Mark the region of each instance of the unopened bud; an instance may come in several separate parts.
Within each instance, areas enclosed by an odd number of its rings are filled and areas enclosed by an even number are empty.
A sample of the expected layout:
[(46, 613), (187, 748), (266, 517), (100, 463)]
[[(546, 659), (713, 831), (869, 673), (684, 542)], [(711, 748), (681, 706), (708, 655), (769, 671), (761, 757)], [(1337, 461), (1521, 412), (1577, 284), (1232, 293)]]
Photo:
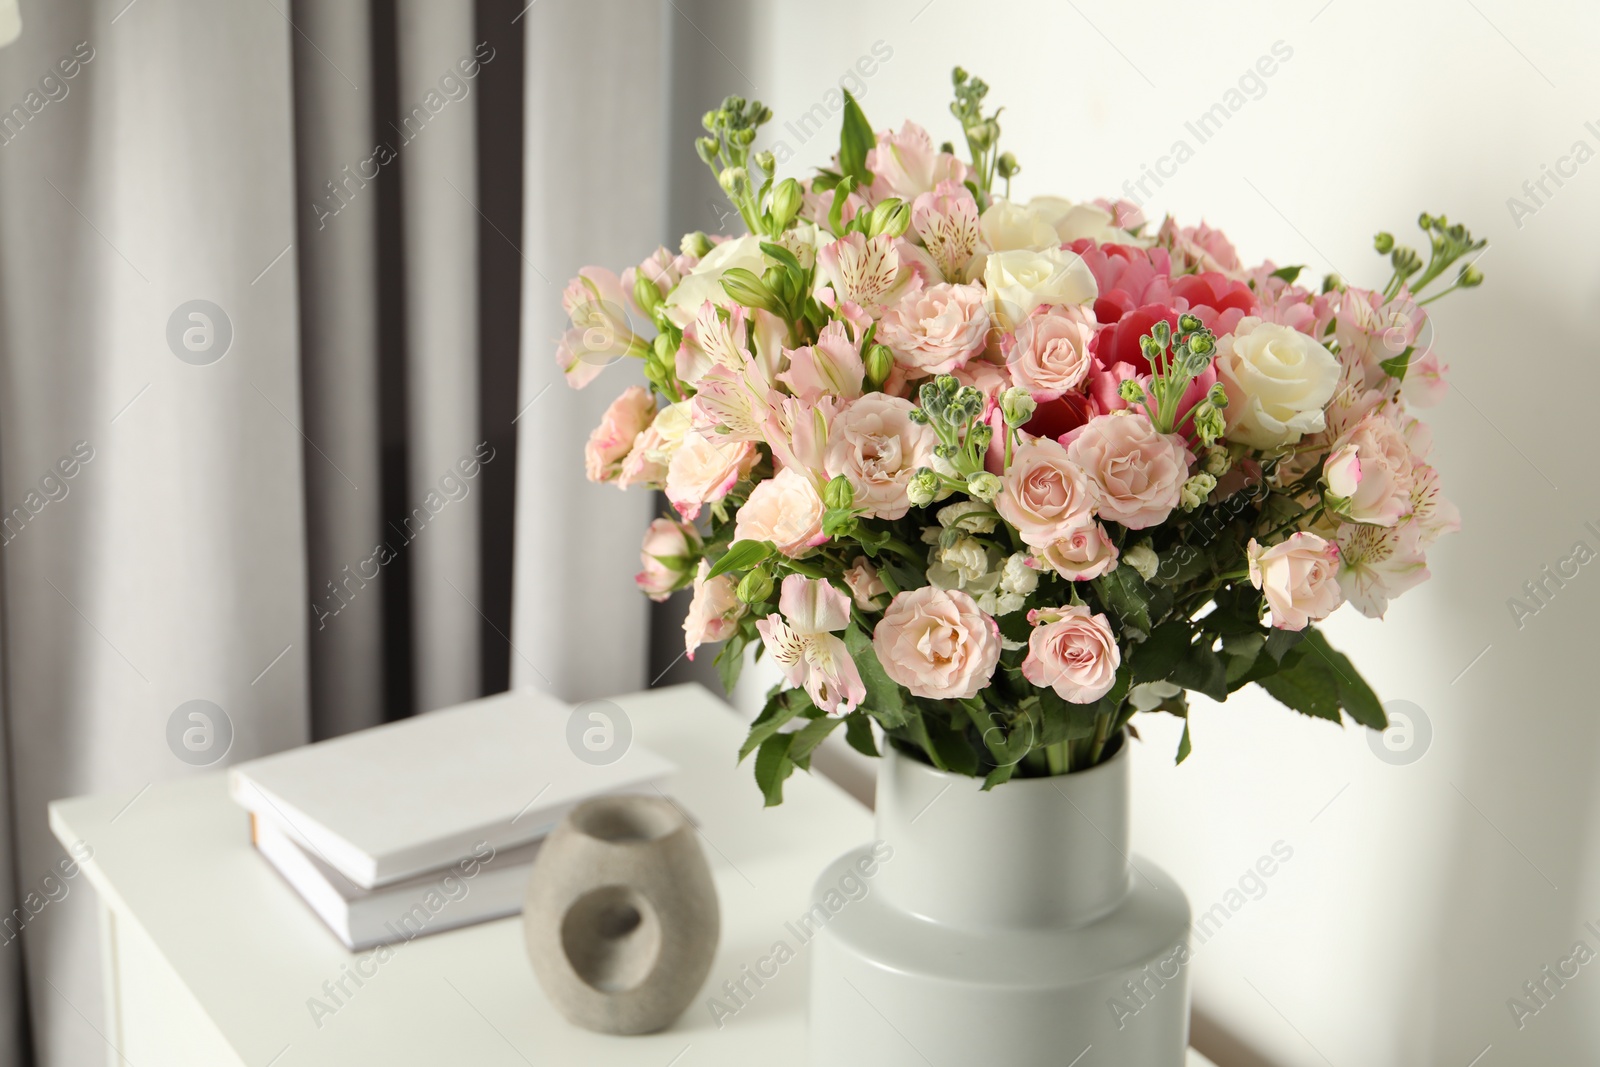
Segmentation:
[(1461, 269), (1458, 280), (1458, 285), (1463, 288), (1475, 287), (1481, 284), (1484, 279), (1482, 273), (1469, 263)]
[(739, 197), (749, 189), (749, 178), (748, 171), (742, 167), (729, 167), (722, 170), (718, 177), (719, 184), (729, 196)]
[(967, 491), (973, 498), (987, 503), (993, 500), (1002, 487), (1001, 479), (993, 474), (985, 471), (971, 475), (967, 482)]
[(1209, 445), (1222, 436), (1226, 429), (1226, 422), (1221, 412), (1207, 401), (1200, 404), (1195, 410), (1193, 421), (1195, 432), (1203, 444)]
[(747, 604), (756, 604), (764, 602), (770, 598), (774, 585), (772, 578), (765, 568), (756, 568), (747, 573), (740, 581), (737, 588), (738, 599)]
[(1191, 511), (1205, 502), (1209, 495), (1216, 485), (1216, 479), (1207, 472), (1200, 472), (1189, 478), (1182, 487), (1180, 498), (1180, 505), (1184, 511)]
[(680, 243), (680, 253), (697, 258), (702, 258), (709, 253), (714, 246), (707, 235), (702, 231), (696, 231), (684, 236)]
[(1207, 453), (1204, 463), (1204, 468), (1207, 473), (1219, 478), (1230, 469), (1232, 463), (1231, 456), (1225, 448), (1213, 447)]
[(1379, 232), (1374, 239), (1374, 247), (1379, 254), (1386, 255), (1392, 251), (1395, 241), (1393, 235), (1387, 232)]
[(1027, 423), (1036, 411), (1037, 404), (1030, 392), (1022, 387), (1013, 387), (1001, 392), (1000, 405), (1003, 416), (1008, 426), (1019, 427)]
[(823, 499), (826, 506), (830, 509), (848, 509), (852, 507), (854, 502), (854, 491), (852, 483), (844, 475), (839, 475), (830, 480), (824, 488)]
[(792, 178), (787, 178), (777, 184), (772, 193), (771, 212), (775, 228), (780, 232), (786, 228), (799, 212), (803, 198), (803, 191), (798, 181)]
[(656, 284), (640, 272), (635, 278), (633, 295), (635, 302), (647, 316), (653, 315), (655, 308), (662, 302), (662, 295)]
[(881, 344), (874, 344), (868, 350), (865, 361), (865, 370), (869, 381), (875, 386), (881, 386), (887, 379), (892, 371), (894, 362), (892, 352), (885, 346)]
[(926, 506), (934, 500), (938, 490), (938, 477), (931, 468), (920, 468), (913, 476), (907, 487), (908, 499), (913, 506), (921, 507)]
[(874, 237), (883, 234), (893, 237), (900, 237), (909, 226), (911, 214), (909, 205), (904, 201), (897, 198), (890, 198), (877, 205), (873, 210), (869, 220), (867, 236)]
[(1123, 552), (1121, 561), (1129, 565), (1145, 580), (1153, 579), (1159, 567), (1159, 558), (1148, 542), (1141, 542)]
[(743, 268), (730, 268), (724, 272), (720, 280), (720, 284), (729, 297), (738, 303), (751, 308), (758, 308), (777, 313), (779, 306), (775, 296), (770, 288), (752, 272)]
[(761, 169), (764, 173), (769, 175), (773, 172), (775, 165), (775, 158), (773, 153), (767, 150), (763, 150), (754, 154), (753, 159), (757, 167)]
[(1142, 403), (1145, 399), (1145, 388), (1136, 378), (1129, 378), (1123, 380), (1118, 387), (1118, 394), (1121, 399), (1130, 404)]
[(696, 151), (701, 160), (709, 165), (715, 165), (720, 149), (718, 142), (714, 138), (702, 137), (695, 140)]

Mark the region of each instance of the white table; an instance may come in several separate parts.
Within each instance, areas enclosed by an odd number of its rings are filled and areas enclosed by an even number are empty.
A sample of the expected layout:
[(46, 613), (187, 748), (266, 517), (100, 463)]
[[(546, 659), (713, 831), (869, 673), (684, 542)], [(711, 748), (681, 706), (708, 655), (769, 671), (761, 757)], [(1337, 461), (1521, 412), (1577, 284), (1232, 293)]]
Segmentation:
[[(128, 796), (95, 796), (53, 803), (51, 827), (62, 843), (88, 842), (94, 854), (82, 867), (101, 899), (108, 1016), (109, 1062), (172, 1067), (398, 1067), (554, 1065), (673, 1067), (762, 1064), (783, 1067), (805, 1063), (805, 950), (719, 1030), (702, 997), (669, 1031), (644, 1037), (611, 1038), (570, 1027), (543, 998), (525, 956), (518, 917), (416, 939), (379, 964), (346, 951), (249, 844), (246, 816), (227, 798), (224, 776), (218, 773), (153, 787), (113, 823)], [(872, 835), (871, 813), (826, 780), (799, 772), (788, 781), (784, 806), (764, 811), (748, 767), (733, 766), (744, 727), (725, 705), (697, 686), (681, 686), (617, 699), (632, 720), (636, 738), (680, 765), (675, 798), (699, 820), (723, 908), (723, 935), (705, 997), (785, 936), (784, 923), (805, 911), (812, 878), (830, 858)], [(344, 979), (335, 1014), (315, 1019), (308, 1002)], [(359, 961), (370, 975), (358, 985), (347, 976)]]

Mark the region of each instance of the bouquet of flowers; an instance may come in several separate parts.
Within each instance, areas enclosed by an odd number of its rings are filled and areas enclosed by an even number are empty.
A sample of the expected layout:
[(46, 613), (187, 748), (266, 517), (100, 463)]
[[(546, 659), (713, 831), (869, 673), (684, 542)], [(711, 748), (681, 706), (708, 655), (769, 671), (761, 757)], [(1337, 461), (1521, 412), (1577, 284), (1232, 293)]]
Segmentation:
[(953, 105), (969, 158), (914, 124), (877, 133), (847, 93), (834, 165), (805, 180), (777, 176), (774, 154), (754, 147), (770, 109), (734, 96), (706, 116), (697, 148), (750, 232), (731, 238), (693, 233), (621, 274), (589, 266), (563, 292), (571, 325), (557, 353), (569, 385), (582, 388), (615, 362), (639, 359), (648, 386), (628, 386), (587, 441), (589, 479), (662, 490), (675, 512), (649, 525), (637, 585), (655, 600), (690, 586), (686, 649), (722, 641), (717, 663), (730, 689), (752, 644), (783, 672), (742, 748), (769, 803), (781, 802), (783, 781), (841, 724), (854, 748), (877, 755), (873, 721), (900, 751), (993, 786), (1012, 777), (1072, 773), (1110, 758), (1141, 711), (1185, 718), (1177, 760), (1189, 755), (1188, 690), (1219, 701), (1251, 682), (1301, 714), (1384, 729), (1385, 711), (1356, 669), (1313, 625), (1347, 601), (1368, 617), (1427, 576), (1426, 549), (1460, 522), (1429, 462), (1430, 434), (1411, 409), (1436, 402), (1445, 389), (1424, 306), (1448, 291), (1482, 282), (1470, 260), (1430, 297), (1423, 290), (1484, 243), (1442, 216), (1420, 216), (1430, 259), (1381, 232), (1375, 244), (1393, 268), (1380, 291), (1328, 276), (1317, 290), (1298, 285), (1299, 266), (1245, 266), (1222, 231), (1165, 220), (1152, 233), (1130, 202), (1008, 198), (1018, 161), (999, 147), (998, 112), (984, 114), (985, 83), (956, 68)]

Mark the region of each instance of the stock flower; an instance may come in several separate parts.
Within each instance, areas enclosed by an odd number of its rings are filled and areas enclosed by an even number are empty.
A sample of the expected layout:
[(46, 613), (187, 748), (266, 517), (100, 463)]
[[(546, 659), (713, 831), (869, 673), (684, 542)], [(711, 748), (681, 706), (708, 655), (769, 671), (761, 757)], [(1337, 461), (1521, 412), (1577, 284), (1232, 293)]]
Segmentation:
[(1091, 367), (1090, 344), (1094, 334), (1092, 314), (1085, 308), (1076, 305), (1049, 309), (1043, 312), (1037, 310), (1017, 326), (1014, 332), (1002, 340), (1002, 350), (1014, 384), (1029, 391), (1037, 401), (1054, 399), (1084, 383)]
[(866, 165), (874, 175), (874, 181), (864, 190), (875, 203), (892, 196), (910, 203), (921, 194), (936, 189), (942, 182), (952, 182), (959, 187), (965, 180), (968, 172), (965, 164), (952, 154), (938, 151), (927, 131), (919, 125), (908, 120), (898, 133), (883, 131), (878, 133), (876, 146), (867, 152)]
[(985, 307), (985, 292), (981, 286), (964, 284), (938, 284), (909, 293), (882, 317), (877, 338), (891, 349), (910, 379), (952, 372), (985, 348), (989, 327), (989, 316)]
[(1095, 496), (1094, 485), (1084, 471), (1069, 456), (1068, 450), (1053, 440), (1043, 438), (1018, 446), (1002, 479), (1002, 488), (993, 506), (1017, 531), (1024, 543), (1034, 547), (1049, 546), (1091, 522)]
[(1369, 413), (1334, 445), (1334, 455), (1353, 449), (1358, 474), (1353, 493), (1339, 495), (1348, 497), (1348, 503), (1343, 506), (1342, 514), (1355, 521), (1383, 526), (1394, 526), (1412, 512), (1413, 463), (1410, 449), (1401, 431), (1382, 411)]
[(915, 407), (910, 401), (880, 393), (870, 393), (848, 404), (829, 429), (829, 442), (823, 465), (829, 478), (845, 476), (853, 486), (855, 507), (869, 518), (898, 519), (905, 515), (911, 504), (907, 491), (911, 478), (919, 468), (932, 466), (937, 436), (931, 427), (913, 422), (910, 416)]
[(1337, 578), (1339, 551), (1335, 545), (1310, 532), (1301, 531), (1292, 534), (1282, 542), (1265, 549), (1253, 538), (1248, 542), (1247, 551), (1249, 577), (1252, 585), (1261, 590), (1272, 613), (1271, 624), (1274, 628), (1299, 631), (1309, 623), (1326, 617), (1339, 607), (1344, 600)]
[(844, 581), (851, 591), (855, 604), (865, 610), (875, 610), (880, 606), (879, 598), (887, 594), (888, 590), (886, 585), (879, 576), (877, 568), (864, 556), (857, 556), (844, 573)]
[(636, 438), (650, 426), (656, 415), (655, 400), (651, 393), (639, 386), (630, 386), (608, 407), (596, 429), (592, 431), (585, 446), (585, 465), (587, 479), (593, 482), (611, 481), (619, 476), (624, 460), (633, 449)]
[(813, 403), (826, 394), (848, 400), (861, 396), (865, 371), (858, 344), (852, 341), (844, 323), (836, 320), (821, 329), (816, 345), (804, 346), (788, 351), (789, 370), (777, 376), (802, 402)]
[(977, 248), (979, 237), (979, 213), (971, 192), (957, 182), (946, 181), (940, 183), (934, 190), (917, 195), (912, 206), (912, 227), (921, 238), (928, 254), (939, 268), (945, 280), (955, 282), (964, 281), (966, 269)]
[(1429, 578), (1418, 526), (1412, 522), (1393, 527), (1349, 523), (1340, 525), (1335, 533), (1340, 567), (1337, 579), (1341, 591), (1355, 608), (1368, 618), (1382, 618), (1390, 600)]
[(873, 633), (874, 650), (886, 674), (914, 695), (930, 699), (963, 699), (973, 697), (987, 684), (999, 660), (1001, 645), (997, 623), (980, 609), (971, 596), (959, 590), (946, 590), (930, 585), (896, 594)]
[(752, 233), (716, 244), (678, 283), (665, 298), (668, 319), (680, 328), (686, 327), (700, 312), (706, 301), (730, 309), (737, 306), (721, 287), (721, 278), (726, 271), (733, 268), (743, 268), (759, 276), (765, 269), (764, 255), (759, 247), (762, 239)]
[(1035, 625), (1029, 636), (1028, 653), (1021, 667), (1024, 677), (1036, 686), (1052, 688), (1063, 699), (1071, 703), (1088, 704), (1098, 700), (1113, 688), (1122, 657), (1117, 641), (1105, 614), (1093, 614), (1083, 605), (1069, 605), (1059, 608), (1037, 609), (1029, 613), (1029, 621)]
[(707, 579), (711, 565), (709, 561), (701, 559), (693, 585), (693, 596), (683, 623), (687, 656), (692, 661), (699, 645), (724, 641), (736, 631), (738, 622), (748, 610), (737, 596), (737, 583), (730, 574)]
[(1143, 413), (1095, 416), (1072, 440), (1067, 449), (1069, 458), (1086, 473), (1097, 488), (1096, 511), (1100, 517), (1121, 523), (1131, 529), (1142, 529), (1162, 523), (1180, 503), (1191, 455), (1179, 436), (1160, 434)]
[(733, 440), (720, 435), (691, 430), (669, 461), (665, 488), (668, 498), (685, 519), (692, 520), (697, 517), (702, 505), (721, 500), (760, 458), (752, 442)]
[(800, 556), (826, 540), (821, 527), (826, 508), (814, 484), (797, 469), (787, 466), (772, 477), (756, 485), (745, 503), (737, 512), (734, 540), (772, 541), (781, 553), (790, 557)]
[(682, 586), (699, 548), (700, 539), (693, 527), (663, 518), (657, 518), (647, 528), (641, 547), (642, 570), (634, 577), (637, 587), (654, 601), (665, 601), (673, 590)]
[(1325, 428), (1324, 409), (1334, 395), (1340, 379), (1340, 363), (1321, 343), (1289, 327), (1248, 317), (1240, 322), (1235, 332), (1218, 340), (1216, 366), (1229, 400), (1225, 413), (1228, 439), (1260, 450), (1272, 450), (1297, 443), (1302, 435), (1319, 432)]
[(1058, 248), (1062, 242), (1051, 222), (1038, 210), (1003, 199), (995, 199), (980, 217), (979, 229), (984, 243), (991, 252), (1022, 250), (1039, 251)]
[(779, 611), (756, 623), (766, 648), (790, 685), (804, 688), (818, 708), (830, 714), (849, 714), (866, 698), (865, 686), (843, 640), (833, 634), (849, 626), (850, 600), (827, 581), (791, 574), (781, 584)]
[(1070, 581), (1087, 581), (1106, 573), (1118, 565), (1119, 552), (1100, 523), (1090, 522), (1069, 532), (1062, 538), (1034, 551), (1032, 558), (1034, 567), (1050, 569)]
[(985, 261), (983, 279), (992, 307), (991, 315), (1001, 325), (1009, 328), (1019, 323), (1041, 305), (1066, 306), (1091, 303), (1096, 295), (1096, 282), (1081, 256), (1074, 252), (1051, 248), (1043, 251), (1014, 250), (991, 253)]

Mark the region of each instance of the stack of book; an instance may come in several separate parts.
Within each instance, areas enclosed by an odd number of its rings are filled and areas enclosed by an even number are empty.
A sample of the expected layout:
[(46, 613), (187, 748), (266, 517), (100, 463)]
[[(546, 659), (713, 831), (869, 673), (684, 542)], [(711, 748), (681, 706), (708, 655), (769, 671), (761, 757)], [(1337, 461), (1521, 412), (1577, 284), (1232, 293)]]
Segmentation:
[(614, 761), (598, 765), (579, 756), (568, 742), (571, 707), (534, 691), (521, 689), (240, 764), (230, 771), (230, 795), (250, 814), (253, 841), (259, 851), (349, 948), (359, 950), (514, 914), (521, 910), (530, 868), (540, 842), (577, 803), (600, 794), (654, 791), (664, 786), (675, 768), (659, 755), (633, 743)]

